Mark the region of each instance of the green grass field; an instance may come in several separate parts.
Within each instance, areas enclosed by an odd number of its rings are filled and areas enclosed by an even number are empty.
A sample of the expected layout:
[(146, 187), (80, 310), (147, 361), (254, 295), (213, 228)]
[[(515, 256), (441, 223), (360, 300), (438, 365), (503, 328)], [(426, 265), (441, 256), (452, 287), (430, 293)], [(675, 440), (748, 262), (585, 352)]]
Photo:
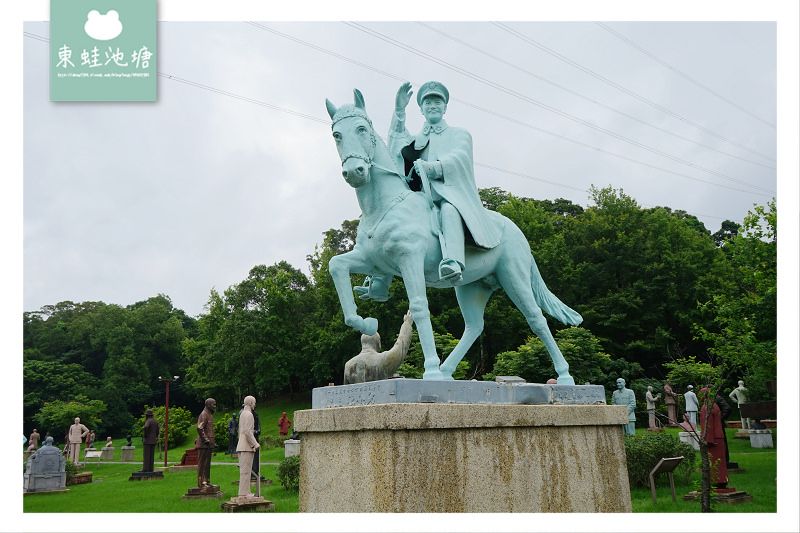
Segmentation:
[[(163, 480), (141, 481), (128, 481), (130, 474), (140, 469), (138, 464), (100, 463), (90, 462), (86, 470), (93, 472), (93, 483), (69, 486), (70, 493), (26, 495), (23, 499), (23, 511), (30, 513), (220, 513), (220, 503), (237, 494), (239, 488), (232, 483), (239, 480), (236, 460), (221, 452), (212, 456), (211, 481), (226, 493), (224, 500), (182, 500), (181, 496), (197, 484), (195, 471), (177, 472), (166, 472)], [(775, 449), (753, 449), (748, 440), (734, 439), (736, 429), (727, 429), (731, 461), (738, 462), (744, 473), (731, 473), (729, 486), (742, 490), (753, 496), (753, 502), (738, 505), (716, 504), (714, 510), (720, 513), (777, 513), (777, 430), (773, 430)], [(633, 513), (700, 513), (700, 502), (682, 500), (683, 495), (699, 488), (700, 472), (696, 471), (688, 485), (675, 478), (676, 503), (672, 499), (667, 476), (662, 474), (656, 480), (657, 503), (653, 503), (650, 488), (632, 488), (631, 493)], [(277, 421), (283, 411), (294, 421), (294, 411), (310, 408), (310, 396), (293, 402), (285, 398), (257, 406), (263, 435), (278, 437)], [(262, 486), (262, 496), (273, 502), (277, 513), (298, 513), (298, 493), (286, 491), (281, 487), (273, 464), (262, 464), (262, 475), (274, 481), (272, 486)], [(285, 452), (280, 446), (262, 450), (261, 463), (278, 463), (283, 460)], [(189, 442), (168, 451), (168, 464), (177, 464), (185, 450), (194, 446), (189, 438)], [(134, 462), (142, 462), (141, 439), (134, 438), (132, 443), (136, 446)], [(163, 466), (163, 457), (156, 451), (156, 466)], [(118, 448), (124, 444), (125, 439), (115, 438), (114, 443)], [(121, 450), (117, 449), (115, 460), (119, 460)], [(698, 468), (700, 463), (698, 454), (696, 461)], [(678, 434), (675, 429), (666, 430)]]

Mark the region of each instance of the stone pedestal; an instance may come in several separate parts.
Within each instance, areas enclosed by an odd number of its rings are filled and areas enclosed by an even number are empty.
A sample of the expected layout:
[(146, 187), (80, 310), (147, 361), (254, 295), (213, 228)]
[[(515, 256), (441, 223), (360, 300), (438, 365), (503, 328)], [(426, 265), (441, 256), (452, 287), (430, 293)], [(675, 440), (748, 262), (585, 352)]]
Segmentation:
[(224, 502), (220, 505), (220, 509), (225, 512), (229, 512), (233, 513), (240, 512), (265, 512), (274, 511), (274, 503), (259, 496), (243, 496), (239, 497), (234, 497), (228, 502)]
[(224, 497), (225, 493), (221, 491), (219, 486), (212, 484), (202, 487), (194, 487), (189, 489), (186, 494), (181, 497), (183, 499), (220, 499)]
[(133, 472), (129, 478), (129, 481), (141, 481), (148, 480), (165, 479), (163, 472), (159, 471), (155, 471), (147, 472), (139, 471), (137, 472)]
[(699, 444), (690, 432), (679, 432), (678, 435), (680, 441), (688, 444), (692, 446), (695, 450), (699, 451)]
[(101, 451), (101, 459), (104, 461), (112, 461), (114, 460), (115, 448), (113, 447), (103, 447)]
[(134, 460), (135, 446), (122, 446), (121, 449), (121, 461), (130, 462)]
[(772, 434), (772, 431), (768, 429), (760, 430), (754, 429), (756, 430), (749, 430), (750, 443), (753, 448), (773, 448), (774, 446)]
[[(456, 512), (463, 513), (632, 512), (622, 428), (628, 419), (624, 406), (592, 405), (536, 405), (437, 403), (386, 403), (378, 405), (321, 408), (295, 412), (295, 429), (303, 435), (299, 503), (300, 512), (334, 513), (389, 512), (431, 513)], [(474, 382), (441, 382), (454, 389)]]
[(285, 458), (301, 454), (300, 453), (300, 445), (301, 441), (294, 439), (288, 439), (284, 441), (285, 454)]

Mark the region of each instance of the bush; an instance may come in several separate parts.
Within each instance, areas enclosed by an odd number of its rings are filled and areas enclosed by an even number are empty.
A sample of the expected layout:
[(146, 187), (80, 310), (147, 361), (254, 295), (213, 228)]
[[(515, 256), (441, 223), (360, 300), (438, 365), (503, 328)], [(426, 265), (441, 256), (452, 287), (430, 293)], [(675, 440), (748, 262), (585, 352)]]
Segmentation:
[(66, 485), (70, 485), (75, 477), (80, 471), (80, 467), (75, 463), (72, 460), (68, 459), (65, 464), (66, 480)]
[(286, 491), (299, 491), (300, 455), (295, 455), (285, 459), (275, 468), (281, 484)]
[[(191, 435), (192, 439), (196, 438), (196, 419), (187, 409), (180, 407), (172, 406), (169, 412), (169, 426), (168, 439), (169, 447), (172, 448), (184, 442), (189, 435), (191, 429), (195, 429), (194, 433)], [(160, 439), (163, 439), (164, 431), (165, 410), (164, 406), (155, 407), (145, 406), (143, 410), (152, 409), (155, 418), (158, 422), (160, 427)], [(135, 422), (131, 430), (133, 436), (143, 436), (143, 431), (145, 419), (145, 415), (143, 413), (140, 418)]]
[[(650, 487), (649, 474), (659, 461), (664, 458), (683, 456), (683, 460), (674, 471), (674, 476), (688, 485), (694, 470), (695, 456), (695, 450), (691, 445), (681, 442), (676, 436), (665, 433), (648, 433), (636, 436), (625, 435), (624, 439), (630, 487)], [(660, 475), (656, 479), (662, 476), (665, 480), (667, 476)]]
[(215, 451), (227, 452), (229, 441), (229, 435), (227, 425), (232, 416), (230, 413), (227, 413), (214, 422)]

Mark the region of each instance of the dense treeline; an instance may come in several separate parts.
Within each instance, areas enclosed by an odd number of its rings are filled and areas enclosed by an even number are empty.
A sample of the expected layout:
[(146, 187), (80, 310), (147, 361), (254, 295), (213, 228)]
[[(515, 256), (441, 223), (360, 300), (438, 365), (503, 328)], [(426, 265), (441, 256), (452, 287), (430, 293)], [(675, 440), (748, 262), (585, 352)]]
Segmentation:
[[(563, 199), (552, 201), (516, 197), (496, 188), (480, 190), (484, 205), (509, 217), (526, 235), (543, 276), (552, 292), (585, 317), (580, 328), (566, 328), (551, 320), (551, 326), (578, 379), (613, 387), (613, 376), (623, 375), (629, 379), (664, 380), (669, 362), (689, 355), (718, 362), (736, 360), (731, 382), (744, 377), (756, 398), (763, 393), (760, 383), (776, 377), (777, 216), (775, 202), (755, 208), (741, 226), (727, 220), (713, 236), (696, 217), (664, 207), (644, 209), (620, 190), (592, 188), (593, 205), (587, 209)], [(247, 393), (260, 398), (302, 391), (331, 382), (341, 383), (344, 363), (360, 350), (359, 334), (344, 325), (338, 299), (327, 268), (330, 257), (353, 248), (358, 220), (352, 220), (324, 233), (324, 240), (308, 257), (310, 277), (284, 261), (271, 266), (256, 265), (244, 280), (220, 293), (212, 289), (203, 313), (196, 319), (173, 307), (169, 297), (162, 294), (126, 307), (98, 302), (64, 302), (24, 314), (24, 424), (63, 432), (78, 411), (95, 422), (102, 432), (128, 431), (144, 406), (163, 403), (164, 387), (158, 376), (181, 376), (171, 387), (170, 403), (198, 410), (204, 398), (213, 395), (221, 407), (236, 407)], [(502, 292), (494, 294), (486, 310), (486, 328), (458, 370), (462, 377), (481, 379), (513, 371), (530, 379), (545, 379), (552, 367), (521, 315)], [(451, 350), (464, 327), (453, 291), (428, 289), (434, 331), (441, 351)], [(389, 302), (358, 301), (360, 314), (378, 318), (385, 345), (394, 342), (408, 304), (402, 280), (394, 279)], [(414, 345), (402, 372), (410, 377), (418, 375), (422, 357)], [(363, 276), (353, 276), (353, 285), (364, 283)]]

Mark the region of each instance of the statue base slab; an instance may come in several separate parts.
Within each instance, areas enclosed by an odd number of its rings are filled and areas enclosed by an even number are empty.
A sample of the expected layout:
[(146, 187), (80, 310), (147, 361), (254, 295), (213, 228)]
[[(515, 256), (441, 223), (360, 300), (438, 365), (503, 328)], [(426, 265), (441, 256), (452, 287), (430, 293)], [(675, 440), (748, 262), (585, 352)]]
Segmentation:
[(224, 512), (234, 513), (241, 512), (269, 512), (274, 511), (275, 508), (274, 503), (259, 496), (244, 496), (240, 497), (234, 497), (228, 502), (224, 502), (220, 505), (220, 509)]
[(131, 462), (134, 460), (135, 446), (121, 446), (121, 461), (126, 462)]
[(129, 481), (138, 481), (158, 479), (165, 479), (162, 471), (156, 471), (146, 472), (140, 471), (138, 472), (133, 472), (129, 478)]
[(604, 386), (598, 385), (569, 385), (522, 383), (510, 382), (466, 381), (460, 380), (446, 381), (411, 379), (391, 379), (337, 386), (320, 387), (312, 389), (312, 409), (349, 406), (394, 403), (497, 404), (530, 405), (549, 404), (558, 405), (593, 405), (606, 403)]
[[(715, 503), (721, 503), (731, 505), (735, 505), (754, 501), (752, 496), (743, 491), (738, 491), (734, 488), (727, 489), (714, 489), (712, 490)], [(688, 501), (695, 500), (699, 500), (701, 497), (701, 491), (694, 491), (683, 496), (683, 499)]]
[(195, 487), (188, 489), (187, 494), (183, 495), (180, 499), (214, 499), (212, 498), (220, 499), (224, 497), (225, 493), (221, 491), (219, 486), (215, 485), (210, 485), (203, 487)]
[(169, 466), (168, 469), (169, 472), (195, 471), (196, 471), (198, 467), (195, 463), (195, 465), (177, 465)]
[[(262, 476), (260, 480), (262, 486), (266, 485), (269, 486), (273, 485), (273, 481), (270, 479), (266, 478)], [(257, 481), (256, 480), (251, 478), (250, 482), (251, 486), (256, 485)], [(238, 480), (232, 482), (232, 484), (237, 486), (240, 484)]]
[(749, 439), (752, 448), (772, 448), (774, 447), (772, 431), (768, 429), (761, 430), (755, 429), (751, 429), (749, 432)]
[(294, 428), (302, 434), (299, 505), (300, 512), (329, 513), (391, 512), (420, 513), (465, 512), (473, 513), (632, 512), (622, 427), (628, 420), (625, 406), (591, 405), (506, 405), (423, 403), (390, 403), (296, 411)]

